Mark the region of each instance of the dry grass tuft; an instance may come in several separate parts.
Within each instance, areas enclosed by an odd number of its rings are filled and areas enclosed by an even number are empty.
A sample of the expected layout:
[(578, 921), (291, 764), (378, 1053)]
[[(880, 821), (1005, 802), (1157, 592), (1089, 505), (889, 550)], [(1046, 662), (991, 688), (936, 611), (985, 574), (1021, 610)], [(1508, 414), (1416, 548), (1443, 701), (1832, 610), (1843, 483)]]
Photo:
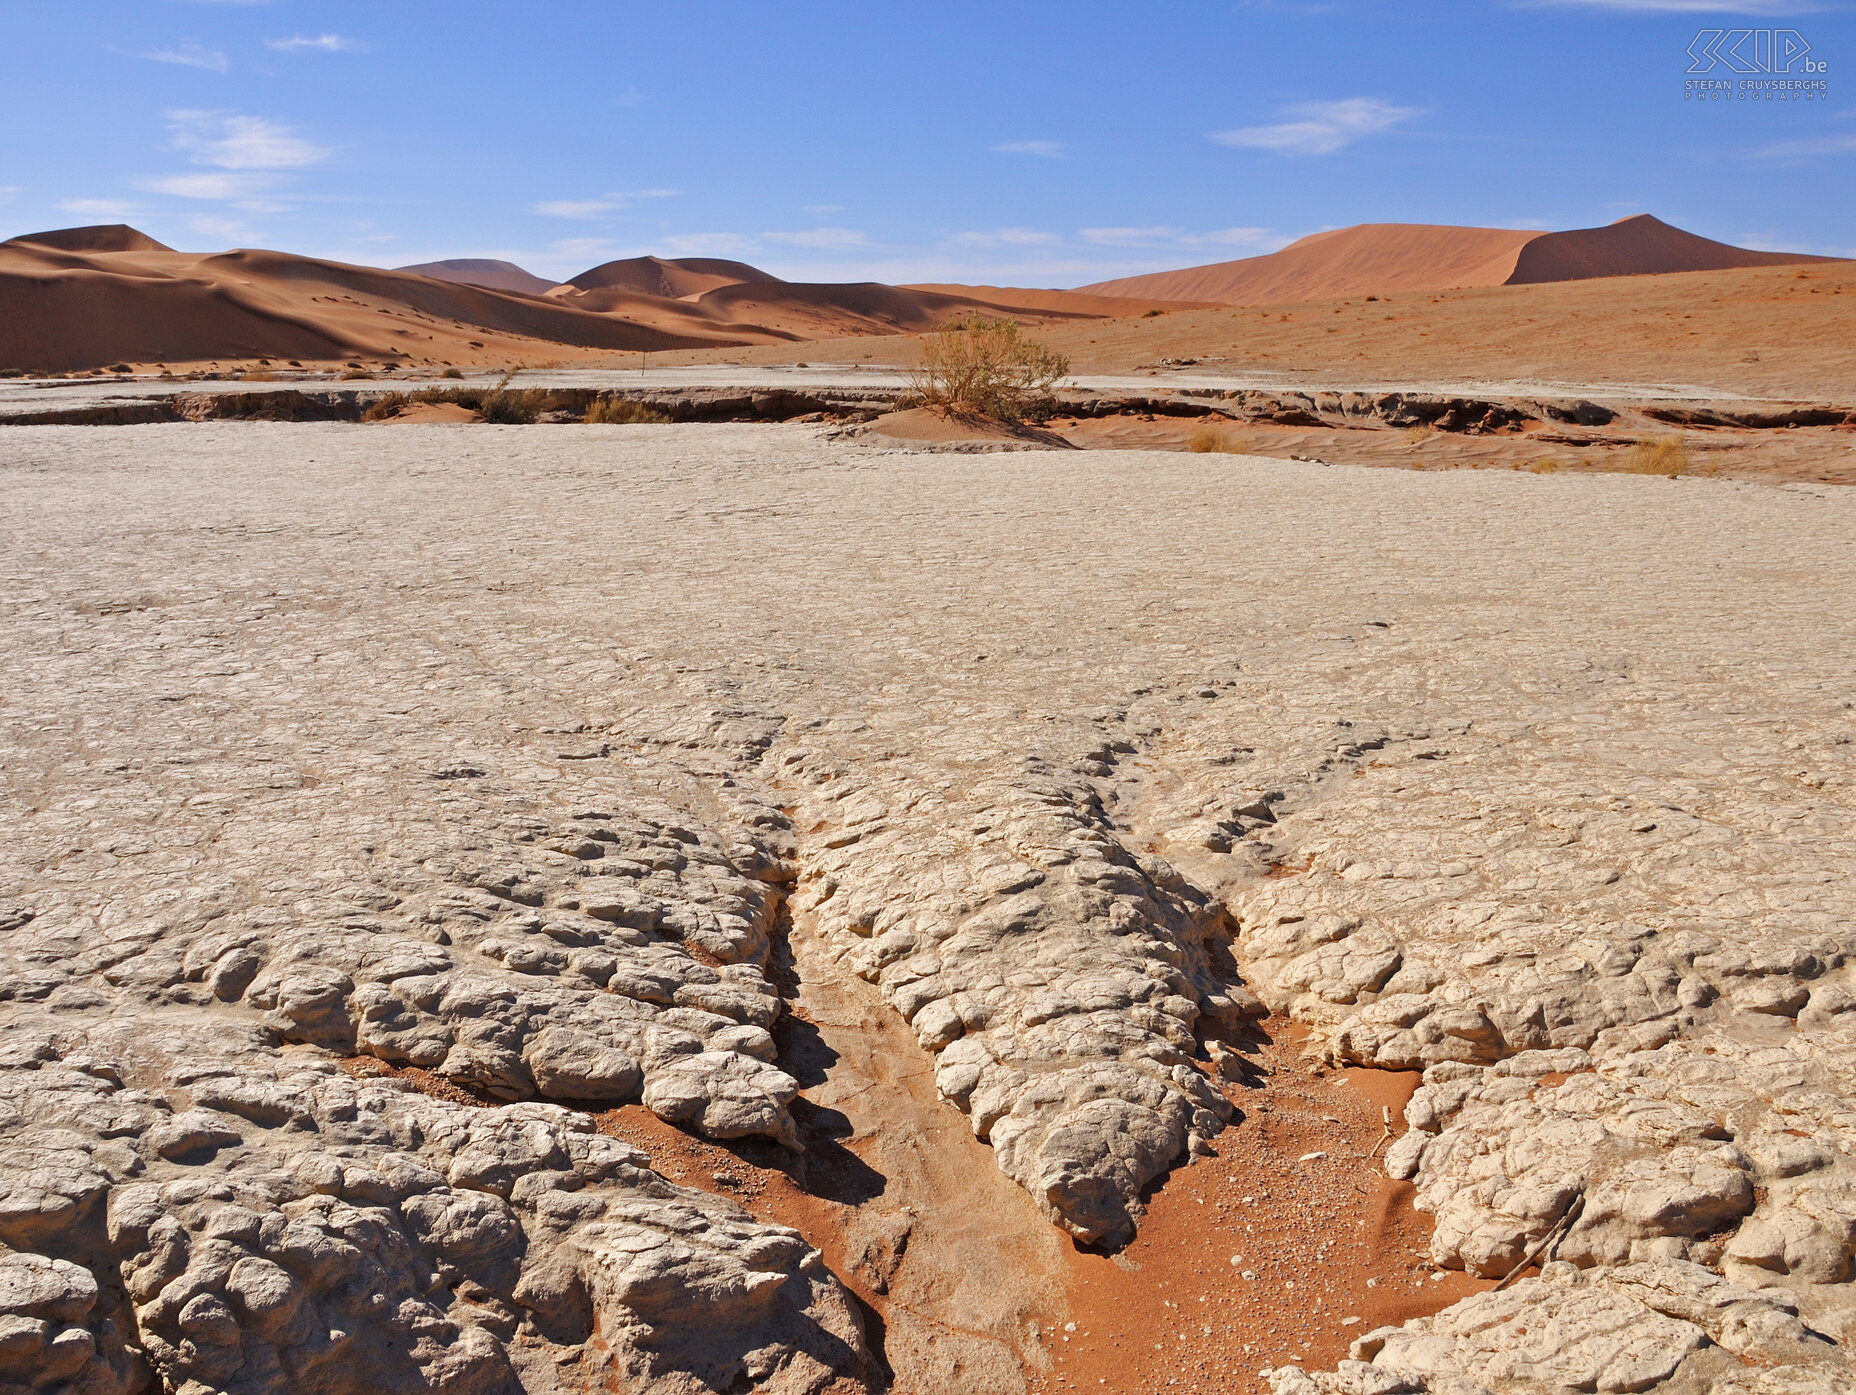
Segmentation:
[(402, 408), (412, 403), (415, 399), (413, 395), (402, 392), (389, 392), (371, 402), (361, 413), (361, 420), (365, 422), (375, 422), (388, 420), (398, 415)]
[(375, 422), (392, 419), (408, 406), (423, 404), (456, 404), (478, 413), (483, 421), (496, 424), (534, 424), (546, 403), (546, 395), (538, 390), (520, 390), (461, 388), (442, 388), (414, 392), (396, 391), (385, 393), (371, 402), (361, 413), (362, 421)]
[(1208, 422), (1195, 429), (1187, 438), (1187, 450), (1197, 453), (1253, 454), (1252, 442), (1247, 436), (1232, 433), (1223, 425)]
[(1686, 441), (1682, 435), (1676, 434), (1637, 441), (1631, 448), (1621, 468), (1623, 472), (1675, 476), (1690, 472), (1691, 464)]
[(496, 424), (527, 425), (536, 421), (542, 406), (542, 395), (534, 391), (514, 391), (499, 389), (482, 393), (475, 407), (485, 423)]
[(640, 403), (619, 397), (602, 397), (589, 404), (584, 420), (586, 424), (657, 424), (669, 422), (669, 417)]
[(1050, 389), (1069, 372), (1069, 359), (1039, 343), (1023, 338), (1015, 318), (992, 319), (976, 314), (924, 338), (921, 361), (911, 374), (911, 387), (925, 405), (955, 412), (972, 413), (1010, 422), (1047, 417), (1054, 404)]

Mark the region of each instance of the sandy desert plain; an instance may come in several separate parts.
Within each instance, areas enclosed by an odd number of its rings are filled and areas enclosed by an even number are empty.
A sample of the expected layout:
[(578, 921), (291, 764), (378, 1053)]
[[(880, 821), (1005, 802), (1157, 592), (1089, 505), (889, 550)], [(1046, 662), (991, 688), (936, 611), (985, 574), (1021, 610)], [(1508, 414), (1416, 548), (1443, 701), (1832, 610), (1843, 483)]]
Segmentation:
[[(1264, 1392), (1280, 1395), (1833, 1395), (1856, 1387), (1856, 474), (1856, 263), (1804, 261), (1513, 282), (1517, 257), (1560, 266), (1512, 233), (1421, 285), (1332, 280), (1328, 246), (1240, 272), (1284, 299), (1256, 304), (1225, 281), (1032, 292), (987, 287), (797, 288), (692, 263), (633, 265), (541, 292), (244, 253), (194, 259), (103, 231), (0, 250), (0, 458), (0, 836), (0, 1391), (361, 1394)], [(1039, 428), (936, 418), (906, 400), (916, 334), (974, 310), (1016, 313), (1074, 369)], [(412, 394), (500, 389), (528, 403), (532, 425)], [(636, 403), (649, 424), (584, 424), (595, 401)]]

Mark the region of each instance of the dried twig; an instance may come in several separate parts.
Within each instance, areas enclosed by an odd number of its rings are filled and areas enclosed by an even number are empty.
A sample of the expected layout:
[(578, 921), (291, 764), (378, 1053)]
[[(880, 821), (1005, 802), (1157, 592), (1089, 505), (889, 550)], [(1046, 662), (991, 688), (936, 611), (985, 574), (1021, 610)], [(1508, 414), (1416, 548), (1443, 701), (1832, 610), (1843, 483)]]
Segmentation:
[(1582, 1213), (1586, 1198), (1585, 1185), (1581, 1182), (1578, 1193), (1560, 1219), (1524, 1256), (1495, 1287), (1493, 1291), (1499, 1292), (1503, 1289), (1568, 1233)]
[(1376, 1141), (1372, 1148), (1366, 1156), (1368, 1160), (1372, 1159), (1377, 1153), (1380, 1147), (1392, 1139), (1392, 1124), (1389, 1106), (1382, 1106), (1382, 1119), (1384, 1127), (1384, 1131), (1380, 1139)]

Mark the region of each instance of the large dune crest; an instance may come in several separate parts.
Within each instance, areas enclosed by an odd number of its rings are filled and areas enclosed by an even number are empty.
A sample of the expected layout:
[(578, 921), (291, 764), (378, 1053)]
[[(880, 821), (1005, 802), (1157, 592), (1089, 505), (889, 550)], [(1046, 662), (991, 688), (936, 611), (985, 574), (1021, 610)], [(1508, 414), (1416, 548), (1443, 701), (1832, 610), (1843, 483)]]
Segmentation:
[(1831, 260), (1799, 253), (1754, 251), (1698, 237), (1645, 214), (1604, 227), (1561, 232), (1406, 224), (1369, 224), (1314, 234), (1268, 255), (1090, 284), (1078, 289), (1087, 294), (1217, 302), (1229, 305), (1291, 303), (1364, 295), (1522, 284), (1616, 276), (1727, 269)]
[(109, 224), (46, 231), (22, 235), (10, 240), (64, 251), (84, 253), (145, 252), (170, 252), (174, 250), (126, 224)]
[(780, 279), (748, 264), (732, 260), (705, 258), (669, 259), (646, 256), (607, 262), (579, 274), (557, 289), (558, 294), (606, 289), (621, 289), (669, 299), (693, 299), (720, 287), (746, 283), (778, 283)]
[(100, 368), (117, 364), (172, 365), (268, 359), (305, 362), (358, 361), (409, 367), (611, 357), (615, 353), (738, 346), (920, 332), (973, 313), (1015, 314), (1033, 324), (1139, 313), (1154, 301), (1112, 301), (1067, 292), (789, 283), (745, 263), (715, 259), (634, 258), (602, 264), (558, 286), (503, 260), (459, 259), (385, 270), (254, 248), (211, 254), (180, 253), (125, 225), (41, 232), (0, 244), (0, 369), (42, 372)]
[(505, 260), (464, 258), (401, 266), (398, 271), (429, 278), (530, 295), (542, 295), (553, 289), (556, 283), (535, 275), (519, 265)]

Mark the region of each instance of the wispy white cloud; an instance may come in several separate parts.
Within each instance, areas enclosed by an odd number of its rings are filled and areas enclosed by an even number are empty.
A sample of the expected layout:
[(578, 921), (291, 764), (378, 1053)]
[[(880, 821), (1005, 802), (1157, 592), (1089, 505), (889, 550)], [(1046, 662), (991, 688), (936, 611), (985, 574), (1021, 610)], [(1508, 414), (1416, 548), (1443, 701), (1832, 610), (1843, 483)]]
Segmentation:
[(950, 248), (975, 249), (1051, 246), (1059, 242), (1060, 238), (1055, 233), (1023, 227), (1008, 227), (991, 230), (977, 230), (955, 233), (944, 239), (944, 244)]
[(237, 221), (207, 216), (201, 216), (188, 219), (191, 230), (204, 236), (216, 238), (224, 242), (233, 242), (245, 236), (246, 231), (245, 226)]
[(1775, 159), (1856, 154), (1856, 135), (1840, 135), (1827, 137), (1778, 143), (1767, 147), (1760, 152), (1761, 158)]
[(136, 181), (136, 187), (142, 191), (192, 199), (228, 201), (238, 199), (248, 199), (273, 186), (271, 177), (261, 172), (204, 172), (191, 174), (145, 178)]
[[(554, 257), (568, 259), (575, 262), (589, 261), (595, 257), (604, 258), (613, 250), (615, 244), (606, 239), (590, 238), (558, 239), (549, 245), (548, 251)], [(511, 260), (518, 254), (512, 254)]]
[(147, 60), (176, 65), (195, 67), (224, 74), (229, 70), (229, 62), (225, 53), (207, 48), (192, 40), (186, 40), (170, 48), (143, 52), (136, 56)]
[(314, 52), (333, 53), (366, 51), (366, 45), (361, 41), (330, 33), (317, 36), (296, 35), (285, 39), (266, 39), (264, 45), (274, 51), (290, 53)]
[(291, 128), (257, 117), (210, 111), (176, 110), (168, 113), (176, 148), (188, 154), (194, 162), (231, 170), (256, 170), (297, 168), (316, 164), (327, 158), (328, 151), (295, 135)]
[(575, 200), (569, 199), (544, 201), (530, 206), (533, 213), (542, 216), (585, 220), (598, 218), (621, 210), (638, 201), (674, 197), (678, 191), (667, 189), (648, 189), (635, 191), (608, 193), (595, 198)]
[(994, 152), (1031, 155), (1047, 158), (1060, 158), (1065, 154), (1066, 147), (1063, 143), (1049, 140), (1022, 140), (995, 145), (991, 148)]
[(860, 230), (828, 227), (792, 232), (770, 232), (761, 235), (764, 240), (776, 244), (818, 250), (842, 251), (862, 248), (871, 245), (868, 236)]
[(532, 210), (536, 215), (577, 219), (590, 219), (615, 209), (618, 205), (607, 199), (561, 200), (547, 201), (533, 205)]
[(0, 203), (8, 202), (23, 190), (18, 186), (0, 186)]
[(682, 256), (743, 256), (753, 252), (757, 243), (752, 236), (738, 233), (711, 232), (671, 236), (662, 239), (663, 246), (675, 254)]
[(1276, 250), (1291, 240), (1265, 228), (1251, 227), (1235, 227), (1204, 232), (1192, 232), (1169, 226), (1082, 228), (1079, 235), (1091, 245), (1108, 247), (1194, 250), (1217, 249), (1259, 252)]
[(112, 218), (126, 217), (135, 211), (133, 205), (121, 201), (102, 199), (68, 199), (59, 202), (58, 207), (63, 211), (89, 217)]
[(1213, 133), (1210, 139), (1225, 145), (1263, 149), (1285, 154), (1320, 155), (1336, 153), (1359, 140), (1387, 130), (1416, 114), (1416, 109), (1397, 106), (1376, 97), (1357, 97), (1338, 100), (1301, 103), (1284, 109), (1282, 122)]

